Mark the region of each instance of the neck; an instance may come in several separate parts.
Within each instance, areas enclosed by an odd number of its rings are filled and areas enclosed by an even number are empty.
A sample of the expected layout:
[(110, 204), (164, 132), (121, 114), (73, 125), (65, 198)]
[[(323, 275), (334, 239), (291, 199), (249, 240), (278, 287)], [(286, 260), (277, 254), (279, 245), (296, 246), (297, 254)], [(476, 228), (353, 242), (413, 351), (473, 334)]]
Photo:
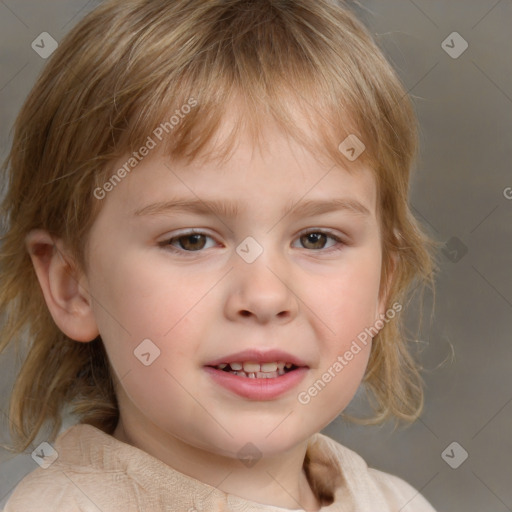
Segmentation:
[(113, 436), (121, 441), (134, 446), (157, 458), (178, 471), (229, 494), (235, 495), (247, 500), (278, 507), (316, 512), (320, 509), (320, 504), (309, 485), (303, 465), (307, 447), (307, 440), (286, 452), (273, 456), (267, 456), (251, 461), (221, 455), (193, 446), (157, 429), (154, 425), (146, 425), (142, 428), (135, 426), (126, 426), (121, 419)]

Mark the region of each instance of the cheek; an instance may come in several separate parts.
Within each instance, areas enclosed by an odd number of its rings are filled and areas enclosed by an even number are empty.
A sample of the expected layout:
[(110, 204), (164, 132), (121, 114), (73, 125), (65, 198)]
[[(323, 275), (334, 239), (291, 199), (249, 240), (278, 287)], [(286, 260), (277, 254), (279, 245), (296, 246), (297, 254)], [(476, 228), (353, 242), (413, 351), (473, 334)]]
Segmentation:
[[(191, 287), (192, 291), (179, 283), (179, 276), (163, 276), (156, 267), (133, 262), (126, 257), (116, 267), (115, 271), (103, 275), (108, 277), (97, 281), (95, 313), (99, 330), (118, 383), (118, 391), (127, 396), (137, 409), (160, 424), (166, 425), (168, 421), (168, 411), (178, 408), (184, 418), (193, 417), (193, 402), (184, 387), (187, 377), (188, 367), (198, 349), (198, 340), (202, 339), (194, 305), (207, 290)], [(100, 268), (97, 275), (102, 276)]]
[(198, 302), (211, 286), (206, 280), (195, 276), (189, 276), (184, 280), (178, 269), (172, 269), (169, 265), (149, 263), (149, 259), (139, 255), (125, 255), (108, 269), (103, 260), (98, 262), (91, 288), (95, 301), (95, 314), (100, 332), (107, 338), (129, 337), (135, 339), (153, 336), (160, 339), (166, 336), (186, 315), (193, 305)]
[(324, 275), (320, 278), (316, 276), (311, 278), (303, 291), (306, 303), (322, 322), (317, 322), (318, 326), (323, 324), (322, 332), (335, 342), (346, 342), (359, 334), (364, 328), (372, 326), (378, 316), (378, 301), (381, 271), (380, 266), (381, 260), (378, 252), (367, 251), (367, 253), (360, 253), (349, 260), (337, 270)]
[(324, 276), (319, 280), (317, 276), (310, 283), (314, 292), (308, 295), (309, 305), (313, 311), (311, 324), (315, 326), (319, 352), (319, 366), (314, 377), (299, 399), (300, 403), (314, 403), (325, 408), (325, 415), (319, 420), (326, 425), (349, 404), (364, 376), (371, 350), (372, 337), (367, 330), (374, 325), (378, 315), (378, 298), (380, 279), (380, 254), (378, 250), (369, 250), (365, 252), (360, 251), (349, 259), (336, 271)]
[[(170, 373), (179, 379), (180, 371), (185, 372), (186, 364), (197, 351), (205, 321), (204, 301), (201, 300), (212, 286), (212, 281), (195, 276), (185, 279), (176, 270), (169, 272), (168, 268), (163, 268), (126, 255), (112, 268), (108, 269), (97, 266), (96, 279), (91, 280), (95, 301), (95, 315), (100, 333), (116, 375), (123, 380), (129, 375), (125, 383), (134, 382), (142, 389), (147, 384), (157, 389), (165, 382), (167, 387), (174, 384)], [(150, 362), (149, 369), (143, 364)]]

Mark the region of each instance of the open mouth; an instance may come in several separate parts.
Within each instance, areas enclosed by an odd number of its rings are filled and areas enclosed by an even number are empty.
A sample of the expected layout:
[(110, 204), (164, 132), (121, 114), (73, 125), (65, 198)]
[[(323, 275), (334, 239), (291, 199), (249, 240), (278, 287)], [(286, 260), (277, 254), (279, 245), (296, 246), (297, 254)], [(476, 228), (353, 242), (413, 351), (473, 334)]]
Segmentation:
[(245, 399), (261, 401), (275, 400), (297, 387), (307, 374), (309, 367), (302, 361), (293, 355), (277, 350), (262, 353), (256, 350), (247, 350), (237, 354), (229, 355), (210, 362), (203, 367), (210, 376), (214, 383)]
[(229, 363), (222, 363), (212, 367), (218, 370), (236, 375), (243, 378), (258, 379), (269, 379), (276, 378), (292, 371), (296, 370), (299, 367), (291, 363), (281, 362), (258, 363), (254, 362), (233, 362)]

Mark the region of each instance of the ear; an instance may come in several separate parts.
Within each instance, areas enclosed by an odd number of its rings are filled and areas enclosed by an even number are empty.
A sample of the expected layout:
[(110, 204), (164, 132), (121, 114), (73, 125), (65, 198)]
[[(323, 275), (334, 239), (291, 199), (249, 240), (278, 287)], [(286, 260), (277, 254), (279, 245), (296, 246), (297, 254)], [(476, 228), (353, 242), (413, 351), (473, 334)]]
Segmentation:
[(55, 239), (45, 230), (31, 230), (25, 239), (26, 247), (30, 256), (48, 308), (55, 322), (62, 332), (75, 341), (84, 342), (92, 341), (99, 335), (88, 292), (87, 280), (85, 276), (78, 272), (61, 240)]

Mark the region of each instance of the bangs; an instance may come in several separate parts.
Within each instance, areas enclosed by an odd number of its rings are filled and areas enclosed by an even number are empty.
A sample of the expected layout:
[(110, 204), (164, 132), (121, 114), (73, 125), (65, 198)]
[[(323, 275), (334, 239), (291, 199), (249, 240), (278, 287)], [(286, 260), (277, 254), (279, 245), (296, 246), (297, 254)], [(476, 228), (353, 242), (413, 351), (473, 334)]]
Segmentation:
[[(130, 51), (109, 74), (117, 78), (113, 98), (116, 110), (109, 114), (114, 144), (106, 160), (135, 152), (146, 145), (160, 146), (171, 159), (189, 163), (199, 157), (228, 160), (243, 131), (259, 147), (264, 141), (265, 125), (274, 121), (283, 133), (290, 136), (316, 156), (350, 169), (352, 162), (337, 148), (350, 135), (355, 135), (365, 146), (358, 163), (368, 163), (376, 171), (388, 147), (401, 143), (406, 147), (410, 141), (399, 140), (404, 122), (387, 118), (403, 93), (393, 75), (384, 92), (374, 76), (389, 73), (387, 64), (383, 63), (377, 50), (371, 58), (365, 45), (373, 44), (370, 39), (356, 44), (364, 35), (351, 17), (349, 27), (345, 18), (343, 30), (336, 30), (335, 17), (340, 17), (340, 10), (332, 10), (333, 19), (322, 20), (308, 11), (307, 5), (297, 2), (293, 9), (278, 9), (277, 3), (263, 2), (224, 2), (224, 9), (215, 1), (191, 12), (187, 24), (196, 27), (194, 37), (187, 31), (169, 31), (170, 22), (176, 23), (177, 9), (171, 6), (156, 19), (145, 19), (132, 29), (136, 34), (130, 43)], [(221, 140), (215, 137), (229, 114), (231, 126), (228, 136)], [(395, 147), (395, 154), (402, 153)]]

